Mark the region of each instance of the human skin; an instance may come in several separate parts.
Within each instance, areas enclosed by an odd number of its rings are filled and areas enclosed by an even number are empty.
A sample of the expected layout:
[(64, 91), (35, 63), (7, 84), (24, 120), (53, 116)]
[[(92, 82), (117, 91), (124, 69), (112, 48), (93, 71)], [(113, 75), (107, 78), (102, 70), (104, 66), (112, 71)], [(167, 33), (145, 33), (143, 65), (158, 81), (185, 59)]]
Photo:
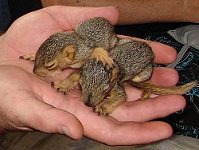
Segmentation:
[[(75, 90), (70, 92), (66, 95), (61, 94), (54, 89), (45, 81), (37, 77), (32, 72), (34, 63), (18, 59), (20, 55), (35, 53), (38, 49), (42, 42), (54, 33), (66, 30), (73, 30), (79, 22), (97, 16), (105, 17), (114, 24), (118, 21), (119, 12), (114, 7), (100, 8), (84, 8), (60, 6), (55, 6), (42, 9), (28, 14), (15, 21), (5, 34), (0, 37), (0, 88), (1, 95), (0, 100), (0, 125), (3, 130), (39, 130), (48, 133), (58, 133), (65, 134), (75, 139), (81, 138), (84, 135), (98, 141), (111, 145), (121, 145), (140, 144), (147, 143), (167, 138), (172, 135), (172, 129), (170, 125), (161, 121), (151, 121), (151, 120), (164, 117), (185, 107), (185, 101), (183, 97), (178, 95), (159, 96), (142, 101), (136, 101), (140, 96), (141, 92), (135, 88), (129, 87), (125, 88), (128, 96), (127, 101), (116, 109), (110, 116), (99, 116), (95, 113), (89, 107), (85, 106), (81, 100), (81, 94), (79, 90)], [(178, 75), (175, 70), (167, 68), (155, 68), (151, 79), (154, 84), (165, 86), (175, 85), (178, 80)], [(152, 48), (155, 55), (155, 62), (165, 64), (173, 62), (176, 57), (176, 53), (174, 49), (168, 46), (158, 43), (146, 41)], [(68, 71), (64, 73), (70, 73)]]
[(114, 6), (118, 8), (120, 12), (119, 24), (136, 24), (141, 23), (162, 22), (193, 22), (198, 23), (199, 21), (199, 15), (198, 17), (199, 9), (199, 1), (195, 0), (166, 0), (168, 1), (162, 0), (109, 0), (99, 0), (95, 1), (91, 0), (77, 0), (79, 1), (73, 0), (42, 0), (42, 3), (44, 7), (54, 5), (78, 6), (87, 6), (85, 7), (92, 6), (98, 7), (103, 6)]

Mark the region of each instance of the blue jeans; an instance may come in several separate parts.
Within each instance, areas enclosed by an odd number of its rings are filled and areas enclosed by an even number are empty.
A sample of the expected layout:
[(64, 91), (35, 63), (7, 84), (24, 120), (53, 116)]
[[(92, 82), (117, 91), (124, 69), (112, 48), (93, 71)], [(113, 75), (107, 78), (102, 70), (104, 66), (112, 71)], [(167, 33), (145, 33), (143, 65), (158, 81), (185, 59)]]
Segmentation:
[(6, 134), (0, 138), (0, 150), (56, 150), (54, 149), (61, 150), (133, 150), (186, 150), (199, 150), (199, 139), (188, 137), (189, 136), (175, 135), (168, 139), (157, 142), (151, 144), (143, 145), (121, 146), (109, 146), (92, 140), (85, 137), (79, 140), (73, 140), (63, 135), (55, 134), (47, 134), (39, 132), (11, 132)]

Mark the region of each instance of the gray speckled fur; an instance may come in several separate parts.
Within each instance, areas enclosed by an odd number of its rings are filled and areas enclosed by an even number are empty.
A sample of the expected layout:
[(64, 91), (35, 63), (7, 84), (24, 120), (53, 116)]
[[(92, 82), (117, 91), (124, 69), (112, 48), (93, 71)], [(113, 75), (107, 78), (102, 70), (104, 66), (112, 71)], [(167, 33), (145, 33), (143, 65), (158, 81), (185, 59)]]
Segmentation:
[(79, 36), (74, 32), (59, 32), (61, 33), (57, 33), (49, 37), (40, 47), (36, 55), (36, 60), (35, 65), (38, 66), (42, 66), (46, 63), (55, 59), (57, 55), (63, 52), (63, 49), (69, 45), (74, 45), (76, 49), (75, 54), (75, 59), (81, 60), (82, 59), (86, 59), (90, 55), (92, 51), (94, 46), (92, 41)]
[(127, 80), (131, 79), (131, 78), (139, 73), (148, 65), (153, 63), (154, 56), (152, 50), (146, 43), (137, 41), (131, 41), (117, 46), (117, 47), (112, 48), (110, 51), (110, 56), (118, 66), (120, 70), (120, 78), (121, 82)]
[(79, 82), (82, 88), (83, 95), (84, 97), (83, 99), (87, 101), (89, 103), (93, 105), (95, 105), (92, 103), (98, 103), (98, 100), (102, 100), (101, 99), (105, 93), (107, 85), (109, 85), (112, 74), (111, 70), (108, 66), (104, 66), (102, 62), (95, 59), (90, 59), (82, 66), (81, 77)]
[(84, 37), (92, 40), (93, 41), (94, 41), (96, 47), (101, 47), (107, 50), (115, 46), (118, 41), (118, 39), (115, 33), (114, 32), (114, 28), (112, 24), (107, 20), (104, 18), (98, 17), (96, 17), (79, 24), (76, 29), (76, 32), (80, 35)]

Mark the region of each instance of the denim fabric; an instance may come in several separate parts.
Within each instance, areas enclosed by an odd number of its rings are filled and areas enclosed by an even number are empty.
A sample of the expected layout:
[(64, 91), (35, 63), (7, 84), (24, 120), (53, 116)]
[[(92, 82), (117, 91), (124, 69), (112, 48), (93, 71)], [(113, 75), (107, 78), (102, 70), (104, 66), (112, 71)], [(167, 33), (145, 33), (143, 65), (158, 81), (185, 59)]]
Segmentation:
[(199, 148), (199, 141), (198, 139), (180, 135), (173, 136), (173, 137), (165, 140), (153, 143), (147, 145), (143, 145), (121, 146), (110, 146), (97, 142), (85, 137), (79, 140), (73, 140), (63, 135), (55, 134), (47, 134), (39, 132), (11, 132), (4, 135), (3, 139), (0, 144), (0, 150), (198, 150)]

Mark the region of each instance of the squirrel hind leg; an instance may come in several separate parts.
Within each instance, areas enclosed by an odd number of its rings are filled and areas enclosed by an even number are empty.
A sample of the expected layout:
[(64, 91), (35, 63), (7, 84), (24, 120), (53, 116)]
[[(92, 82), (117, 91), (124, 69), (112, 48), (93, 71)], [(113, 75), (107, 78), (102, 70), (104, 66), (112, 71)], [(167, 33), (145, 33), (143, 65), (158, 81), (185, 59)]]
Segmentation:
[(136, 83), (142, 82), (147, 80), (151, 77), (153, 70), (152, 64), (149, 65), (137, 75), (132, 78), (132, 82), (138, 82)]
[(149, 91), (144, 90), (141, 96), (141, 100), (144, 100), (150, 98), (150, 97), (152, 93)]
[(115, 110), (115, 108), (121, 104), (125, 101), (127, 97), (123, 87), (118, 84), (116, 84), (110, 92), (108, 96), (109, 97), (107, 97), (99, 104), (94, 107), (94, 111), (98, 113), (99, 115), (103, 114), (101, 115), (107, 115), (111, 113)]
[(22, 59), (30, 61), (35, 61), (35, 56), (36, 58), (35, 54), (26, 54), (28, 55), (23, 55), (18, 58), (21, 59)]
[(56, 90), (62, 93), (65, 94), (71, 90), (79, 83), (80, 77), (80, 73), (76, 72), (74, 72), (70, 74), (67, 78), (62, 81), (52, 82), (51, 85), (53, 88), (58, 89)]

